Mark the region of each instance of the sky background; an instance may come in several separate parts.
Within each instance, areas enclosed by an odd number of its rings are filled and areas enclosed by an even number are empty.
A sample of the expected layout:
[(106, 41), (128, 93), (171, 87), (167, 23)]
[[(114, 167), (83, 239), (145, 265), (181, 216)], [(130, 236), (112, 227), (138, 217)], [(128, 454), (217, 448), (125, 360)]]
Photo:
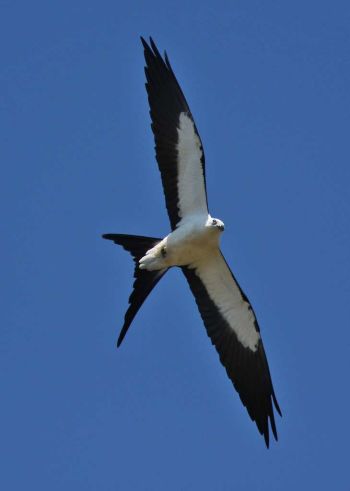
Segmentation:
[[(0, 161), (1, 306), (0, 355), (0, 488), (6, 490), (236, 490), (349, 490), (350, 338), (349, 311), (350, 285), (350, 134), (350, 5), (348, 1), (152, 1), (11, 1), (0, 1)], [(145, 89), (140, 35), (152, 35), (161, 51), (166, 49), (197, 123), (206, 153), (210, 213), (225, 220), (222, 250), (257, 313), (283, 418), (277, 417), (279, 439), (269, 450), (242, 406), (209, 340), (185, 280), (177, 269), (170, 272), (157, 287), (136, 318), (120, 350), (115, 347), (132, 285), (133, 264), (126, 252), (101, 238), (101, 233), (112, 232), (162, 236), (170, 231), (155, 159)]]

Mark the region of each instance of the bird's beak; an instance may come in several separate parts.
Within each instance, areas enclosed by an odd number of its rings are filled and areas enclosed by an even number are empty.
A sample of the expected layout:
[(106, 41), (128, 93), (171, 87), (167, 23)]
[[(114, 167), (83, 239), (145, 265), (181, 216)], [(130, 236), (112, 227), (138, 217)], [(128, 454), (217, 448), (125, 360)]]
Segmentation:
[(223, 226), (225, 225), (219, 225), (218, 227), (221, 232), (223, 232), (225, 227)]

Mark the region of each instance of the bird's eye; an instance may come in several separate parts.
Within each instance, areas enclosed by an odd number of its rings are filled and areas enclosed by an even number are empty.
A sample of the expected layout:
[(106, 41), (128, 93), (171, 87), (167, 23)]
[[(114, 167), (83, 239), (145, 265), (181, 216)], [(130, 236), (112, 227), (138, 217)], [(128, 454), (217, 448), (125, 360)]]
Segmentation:
[(217, 224), (217, 220), (215, 219), (212, 220), (212, 225), (216, 225)]

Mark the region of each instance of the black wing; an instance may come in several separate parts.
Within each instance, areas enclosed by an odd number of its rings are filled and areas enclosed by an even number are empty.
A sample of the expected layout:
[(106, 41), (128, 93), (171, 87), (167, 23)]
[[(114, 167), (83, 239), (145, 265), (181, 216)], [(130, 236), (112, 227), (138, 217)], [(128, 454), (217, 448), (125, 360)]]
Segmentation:
[(219, 251), (211, 257), (189, 267), (182, 268), (194, 296), (209, 337), (215, 346), (221, 361), (251, 418), (256, 424), (260, 433), (264, 436), (267, 447), (269, 446), (269, 421), (276, 441), (277, 433), (274, 416), (273, 405), (281, 416), (281, 412), (274, 392), (268, 364), (255, 315), (247, 298), (240, 288), (221, 253)]
[(147, 81), (146, 86), (150, 108), (150, 112), (155, 142), (156, 157), (161, 175), (167, 209), (172, 229), (176, 228), (179, 221), (189, 215), (201, 213), (207, 216), (208, 212), (205, 179), (205, 160), (201, 141), (190, 110), (182, 91), (175, 77), (166, 54), (164, 60), (160, 54), (152, 39), (150, 39), (150, 46), (141, 38), (144, 49), (144, 54), (146, 63), (145, 72)]

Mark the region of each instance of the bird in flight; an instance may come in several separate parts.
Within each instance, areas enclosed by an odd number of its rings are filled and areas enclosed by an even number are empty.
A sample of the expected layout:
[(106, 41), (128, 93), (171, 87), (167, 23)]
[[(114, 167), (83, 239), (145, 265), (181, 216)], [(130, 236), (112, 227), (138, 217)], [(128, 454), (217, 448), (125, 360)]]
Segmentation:
[(155, 144), (156, 157), (161, 176), (171, 231), (165, 238), (159, 238), (121, 234), (103, 234), (104, 238), (120, 245), (132, 255), (135, 265), (133, 290), (129, 298), (129, 305), (117, 343), (119, 347), (136, 314), (151, 291), (170, 268), (176, 266), (181, 268), (193, 294), (208, 334), (219, 355), (221, 362), (253, 421), (269, 447), (269, 424), (277, 441), (277, 433), (274, 415), (274, 407), (281, 414), (274, 390), (257, 320), (253, 309), (226, 262), (219, 245), (221, 235), (224, 230), (224, 222), (209, 215), (206, 188), (204, 150), (190, 109), (165, 53), (163, 59), (151, 37), (149, 44), (141, 37), (144, 49), (146, 85)]

